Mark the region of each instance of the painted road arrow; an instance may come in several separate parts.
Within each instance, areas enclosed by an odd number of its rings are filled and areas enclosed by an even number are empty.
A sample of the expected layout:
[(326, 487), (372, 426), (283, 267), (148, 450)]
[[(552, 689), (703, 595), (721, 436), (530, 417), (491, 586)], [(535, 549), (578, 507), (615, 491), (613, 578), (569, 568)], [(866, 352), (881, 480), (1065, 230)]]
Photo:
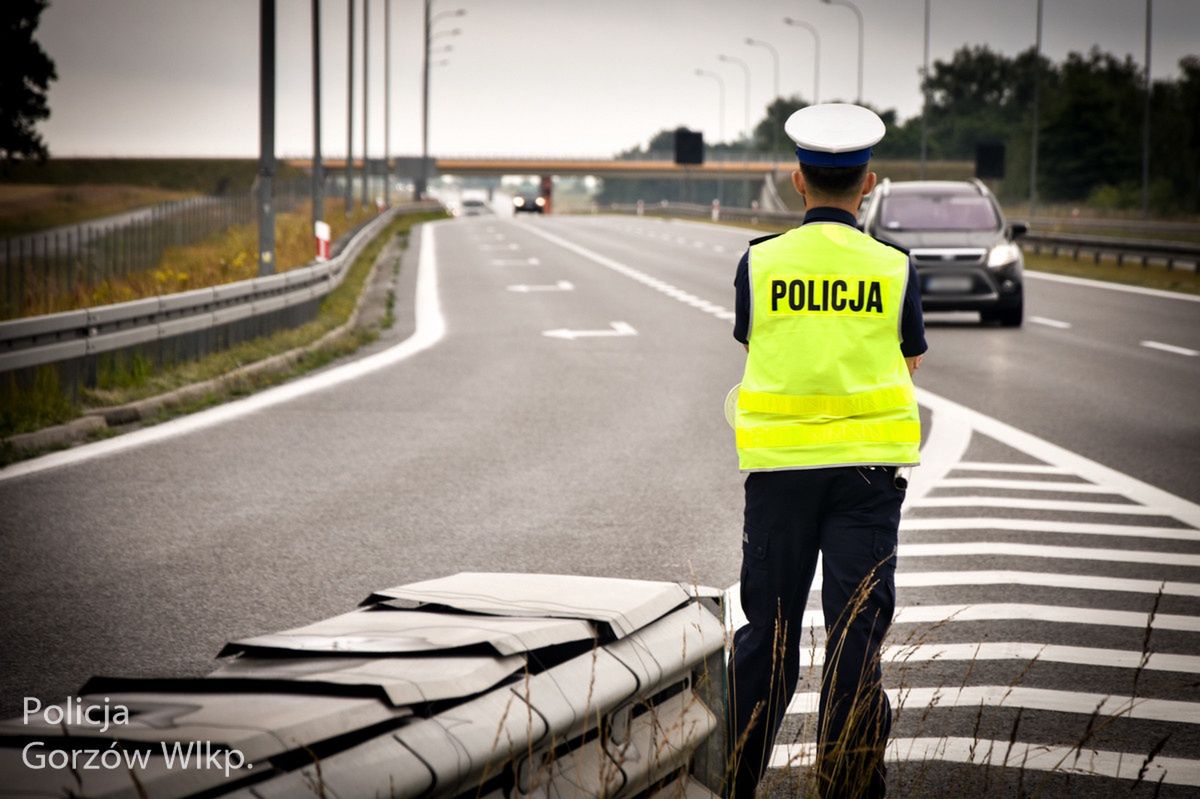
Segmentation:
[(560, 280), (554, 284), (542, 285), (517, 284), (508, 286), (507, 290), (521, 293), (538, 292), (570, 291), (574, 290), (573, 284), (568, 281)]
[(543, 331), (544, 336), (571, 340), (586, 337), (610, 337), (637, 336), (637, 331), (630, 325), (621, 321), (611, 322), (611, 329), (601, 330), (579, 330), (559, 329)]

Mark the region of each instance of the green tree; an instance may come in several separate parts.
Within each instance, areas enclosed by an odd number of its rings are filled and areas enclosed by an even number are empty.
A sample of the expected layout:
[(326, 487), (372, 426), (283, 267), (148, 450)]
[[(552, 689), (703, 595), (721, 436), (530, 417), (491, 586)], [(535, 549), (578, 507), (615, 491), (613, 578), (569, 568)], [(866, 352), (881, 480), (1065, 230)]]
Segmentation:
[(24, 158), (36, 158), (43, 161), (49, 156), (44, 141), (34, 128), (35, 123), (50, 116), (46, 93), (50, 82), (57, 79), (55, 65), (34, 38), (41, 14), (48, 6), (48, 0), (6, 0), (0, 7), (0, 51), (4, 54), (3, 63), (7, 65), (0, 68), (0, 159), (7, 163)]

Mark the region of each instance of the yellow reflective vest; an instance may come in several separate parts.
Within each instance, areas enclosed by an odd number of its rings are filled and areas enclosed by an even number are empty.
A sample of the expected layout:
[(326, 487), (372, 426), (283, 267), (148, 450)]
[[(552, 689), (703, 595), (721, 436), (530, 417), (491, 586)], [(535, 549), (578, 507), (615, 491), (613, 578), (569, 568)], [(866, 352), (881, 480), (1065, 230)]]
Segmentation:
[(748, 356), (738, 398), (734, 426), (741, 470), (803, 469), (843, 465), (910, 465), (919, 462), (920, 425), (912, 383), (900, 347), (900, 321), (908, 274), (907, 256), (842, 223), (809, 223), (750, 247), (748, 275), (751, 301)]

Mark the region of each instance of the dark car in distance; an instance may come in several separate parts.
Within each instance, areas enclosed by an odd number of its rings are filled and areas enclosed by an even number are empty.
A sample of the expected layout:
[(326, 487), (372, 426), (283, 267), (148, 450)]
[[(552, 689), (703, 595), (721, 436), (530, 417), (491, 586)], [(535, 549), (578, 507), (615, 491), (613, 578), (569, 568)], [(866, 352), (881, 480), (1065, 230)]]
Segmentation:
[(1009, 327), (1021, 326), (1023, 317), (1023, 256), (1015, 241), (1028, 230), (1027, 223), (1007, 223), (993, 195), (981, 181), (915, 181), (893, 182), (885, 179), (865, 202), (861, 219), (864, 232), (907, 250), (920, 278), (923, 309), (931, 311), (959, 310), (980, 312), (981, 321)]
[(545, 198), (537, 195), (518, 195), (513, 198), (513, 207), (514, 213), (544, 213)]

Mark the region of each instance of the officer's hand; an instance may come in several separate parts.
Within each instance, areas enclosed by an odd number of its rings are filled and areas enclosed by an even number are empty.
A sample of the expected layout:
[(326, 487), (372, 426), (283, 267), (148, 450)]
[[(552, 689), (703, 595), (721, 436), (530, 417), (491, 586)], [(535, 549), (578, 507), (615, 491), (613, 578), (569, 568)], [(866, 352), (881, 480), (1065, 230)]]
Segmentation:
[(905, 361), (907, 365), (910, 377), (919, 369), (920, 365), (924, 358), (924, 354), (911, 357), (906, 357)]

